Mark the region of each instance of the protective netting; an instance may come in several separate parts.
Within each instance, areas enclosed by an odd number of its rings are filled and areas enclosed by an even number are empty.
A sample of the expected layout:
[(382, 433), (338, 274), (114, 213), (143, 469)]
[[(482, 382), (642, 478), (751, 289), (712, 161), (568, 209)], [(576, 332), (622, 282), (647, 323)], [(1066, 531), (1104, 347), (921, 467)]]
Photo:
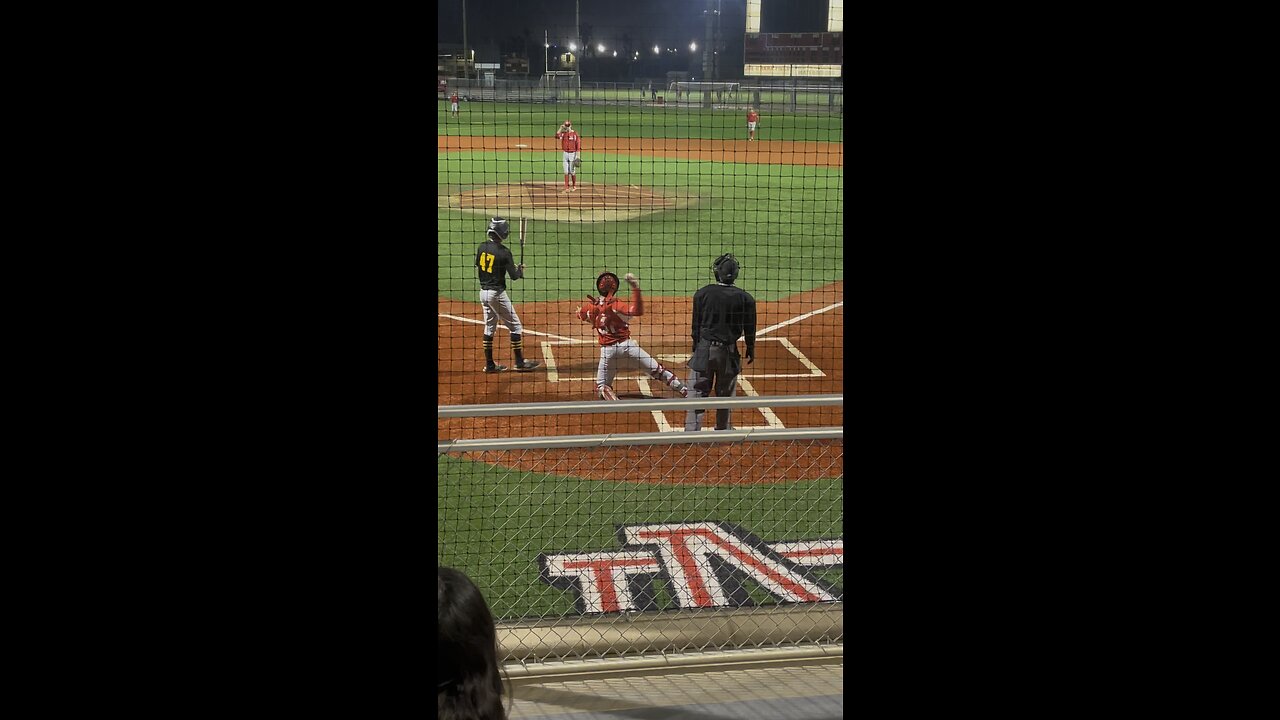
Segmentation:
[[(488, 4), (472, 1), (469, 39), (455, 3), (442, 4), (437, 90), (438, 393), (441, 406), (562, 401), (633, 402), (637, 399), (729, 394), (769, 397), (842, 393), (844, 360), (843, 87), (840, 77), (810, 77), (783, 63), (816, 63), (828, 60), (826, 24), (815, 51), (802, 36), (783, 49), (748, 30), (747, 8), (741, 3), (637, 3), (610, 12), (591, 3), (539, 9), (538, 24), (494, 31), (525, 6)], [(783, 607), (829, 607), (842, 592), (841, 440), (645, 446), (588, 450), (510, 450), (439, 455), (438, 561), (472, 574), (504, 621), (588, 620), (632, 612), (743, 611)], [(842, 407), (760, 407), (690, 416), (688, 408), (601, 415), (490, 415), (438, 419), (438, 440), (628, 433), (712, 431), (719, 421), (733, 429), (821, 428), (842, 425)], [(628, 533), (679, 533), (705, 550), (684, 575), (655, 540)], [(757, 44), (761, 57), (778, 77), (747, 76)], [(620, 280), (612, 303), (596, 283), (606, 271)], [(738, 271), (729, 283), (712, 265), (728, 253)]]
[[(825, 609), (843, 598), (843, 441), (798, 440), (609, 448), (535, 449), (477, 453), (450, 453), (438, 455), (437, 563), (462, 569), (481, 587), (500, 625), (540, 624), (539, 644), (568, 642), (577, 656), (601, 656), (618, 652), (685, 651), (761, 644), (760, 635), (742, 630), (739, 637), (681, 632), (676, 639), (661, 634), (629, 639), (625, 648), (600, 641), (621, 617), (635, 612), (647, 616), (693, 611), (769, 614), (771, 646), (783, 634), (789, 642), (838, 642), (840, 625)], [(826, 612), (815, 630), (812, 612)]]
[[(472, 12), (474, 63), (458, 61), (465, 48), (442, 45), (437, 90), (438, 385), (441, 405), (595, 399), (605, 383), (618, 398), (675, 397), (689, 380), (695, 294), (716, 281), (711, 264), (726, 252), (734, 255), (741, 269), (733, 284), (755, 300), (756, 358), (747, 365), (745, 327), (736, 347), (743, 361), (734, 389), (739, 396), (841, 392), (843, 381), (843, 88), (841, 79), (745, 76), (743, 58), (747, 10), (736, 4), (708, 9), (705, 3), (643, 4), (613, 14), (584, 3), (575, 19), (572, 4), (539, 18), (542, 24), (483, 40), (490, 16), (519, 10), (476, 2)], [(638, 277), (644, 314), (629, 316), (627, 332), (636, 350), (602, 349), (595, 318), (579, 319), (576, 311), (598, 295), (595, 279), (605, 271)], [(494, 316), (488, 325), (482, 303), (483, 269), (493, 276), (503, 271), (503, 252), (481, 249), (494, 215), (508, 220), (502, 247), (525, 270), (522, 280), (502, 272), (502, 290), (489, 295)], [(798, 412), (787, 417), (754, 411), (734, 418), (735, 426), (802, 427), (828, 424), (830, 418)], [(502, 436), (533, 434), (523, 421), (497, 417), (456, 430)], [(461, 35), (459, 8), (441, 8), (442, 25)], [(685, 423), (673, 417), (635, 430), (682, 430)], [(630, 306), (638, 294), (624, 281), (616, 296)], [(605, 352), (616, 355), (599, 379)], [(538, 366), (521, 373), (520, 360)]]

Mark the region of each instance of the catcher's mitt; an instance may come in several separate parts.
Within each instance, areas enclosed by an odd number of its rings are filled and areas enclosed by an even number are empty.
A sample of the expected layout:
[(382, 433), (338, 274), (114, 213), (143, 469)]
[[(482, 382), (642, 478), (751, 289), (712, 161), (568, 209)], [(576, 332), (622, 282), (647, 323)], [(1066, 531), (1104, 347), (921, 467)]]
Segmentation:
[(582, 163), (581, 158), (575, 158), (572, 162), (572, 164), (575, 168), (580, 167)]

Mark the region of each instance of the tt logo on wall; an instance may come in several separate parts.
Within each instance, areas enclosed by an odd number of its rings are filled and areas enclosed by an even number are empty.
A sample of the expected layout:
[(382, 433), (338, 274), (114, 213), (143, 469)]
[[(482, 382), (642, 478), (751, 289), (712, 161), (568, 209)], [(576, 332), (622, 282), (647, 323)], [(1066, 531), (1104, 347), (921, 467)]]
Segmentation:
[(804, 603), (842, 600), (842, 590), (813, 576), (808, 568), (843, 567), (843, 539), (768, 543), (735, 526), (724, 523), (704, 522), (619, 526), (618, 531), (619, 551), (539, 555), (540, 577), (545, 582), (575, 594), (575, 607), (579, 613), (603, 613), (658, 609), (654, 580), (662, 579), (677, 608), (741, 607), (755, 604), (747, 592), (748, 583), (756, 586), (781, 603)]

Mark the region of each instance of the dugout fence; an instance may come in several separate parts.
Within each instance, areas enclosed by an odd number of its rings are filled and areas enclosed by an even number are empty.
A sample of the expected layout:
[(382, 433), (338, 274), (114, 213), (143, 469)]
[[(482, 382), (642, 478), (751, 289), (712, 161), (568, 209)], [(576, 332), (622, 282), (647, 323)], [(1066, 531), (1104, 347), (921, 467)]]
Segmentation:
[[(502, 658), (512, 679), (544, 678), (548, 675), (637, 671), (731, 662), (766, 663), (841, 657), (843, 641), (843, 427), (774, 428), (765, 426), (721, 431), (438, 438), (437, 562), (466, 571), (484, 592), (497, 619)], [(842, 394), (783, 396), (438, 406), (438, 421), (461, 418), (527, 419), (533, 432), (555, 416), (606, 418), (660, 412), (730, 408), (736, 413), (767, 407), (842, 407)]]

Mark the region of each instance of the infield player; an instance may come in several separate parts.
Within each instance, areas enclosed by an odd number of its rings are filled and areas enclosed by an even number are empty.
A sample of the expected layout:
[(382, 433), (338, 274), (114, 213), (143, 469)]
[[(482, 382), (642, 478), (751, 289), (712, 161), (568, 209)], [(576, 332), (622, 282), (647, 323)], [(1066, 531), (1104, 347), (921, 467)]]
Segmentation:
[(510, 250), (502, 244), (511, 232), (509, 222), (501, 217), (493, 217), (489, 222), (487, 233), (488, 239), (478, 247), (474, 263), (477, 268), (481, 287), (480, 295), (484, 316), (483, 348), (486, 362), (484, 373), (496, 373), (504, 371), (508, 368), (493, 361), (493, 339), (499, 319), (508, 327), (515, 359), (514, 369), (518, 371), (528, 371), (539, 367), (541, 363), (524, 359), (522, 349), (521, 322), (506, 292), (505, 276), (509, 275), (512, 281), (523, 278), (524, 264), (516, 265)]
[(572, 127), (570, 120), (566, 120), (559, 128), (555, 134), (556, 139), (560, 141), (563, 153), (565, 189), (561, 192), (571, 192), (576, 191), (576, 172), (581, 146), (581, 141), (579, 135)]
[(666, 384), (682, 396), (687, 396), (688, 388), (669, 370), (659, 363), (630, 337), (629, 320), (644, 314), (644, 305), (638, 278), (629, 272), (625, 277), (632, 290), (632, 302), (628, 303), (614, 296), (619, 288), (619, 279), (614, 273), (606, 272), (597, 277), (596, 288), (602, 297), (587, 296), (588, 302), (574, 311), (578, 319), (593, 324), (601, 349), (597, 375), (596, 398), (608, 400), (618, 400), (613, 384), (623, 357), (634, 358), (653, 378)]
[(755, 141), (755, 133), (757, 126), (759, 116), (752, 106), (748, 106), (747, 116), (746, 116), (749, 135), (748, 141)]
[(451, 108), (451, 112), (454, 118), (458, 116), (459, 102), (459, 98), (456, 91), (450, 96)]

